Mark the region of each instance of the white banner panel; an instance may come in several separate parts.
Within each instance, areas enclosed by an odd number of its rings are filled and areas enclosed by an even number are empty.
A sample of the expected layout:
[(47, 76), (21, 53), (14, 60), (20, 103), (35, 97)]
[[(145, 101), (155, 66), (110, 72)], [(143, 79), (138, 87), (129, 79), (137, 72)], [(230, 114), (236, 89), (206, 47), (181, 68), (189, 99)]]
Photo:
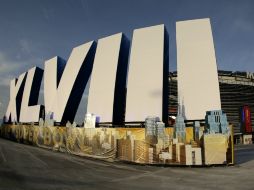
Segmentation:
[(184, 113), (185, 119), (190, 120), (205, 119), (205, 112), (209, 110), (220, 110), (221, 108), (219, 86), (217, 69), (215, 53), (211, 27), (209, 19), (199, 19), (197, 20), (181, 21), (176, 23), (176, 34), (177, 50), (178, 94), (178, 101), (182, 108)]

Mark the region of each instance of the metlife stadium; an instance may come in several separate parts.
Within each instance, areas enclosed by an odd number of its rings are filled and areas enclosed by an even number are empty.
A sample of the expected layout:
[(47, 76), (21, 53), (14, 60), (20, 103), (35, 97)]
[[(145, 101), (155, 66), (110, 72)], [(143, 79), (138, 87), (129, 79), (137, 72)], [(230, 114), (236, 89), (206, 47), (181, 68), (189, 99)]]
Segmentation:
[[(229, 122), (234, 125), (234, 132), (237, 133), (241, 132), (241, 109), (243, 106), (247, 106), (250, 108), (251, 116), (251, 126), (254, 127), (254, 73), (248, 72), (243, 72), (235, 71), (237, 72), (219, 70), (218, 73), (219, 85), (222, 110), (226, 113)], [(178, 99), (177, 94), (177, 72), (169, 72), (169, 110), (170, 116), (176, 116), (177, 112), (177, 105)], [(209, 88), (209, 86), (206, 87)]]

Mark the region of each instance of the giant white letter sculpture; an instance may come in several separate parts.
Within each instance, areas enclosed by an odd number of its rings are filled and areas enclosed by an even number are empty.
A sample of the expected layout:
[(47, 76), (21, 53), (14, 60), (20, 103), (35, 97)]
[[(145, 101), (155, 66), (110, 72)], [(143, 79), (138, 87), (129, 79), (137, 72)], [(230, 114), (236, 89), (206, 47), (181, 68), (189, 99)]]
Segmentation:
[(95, 114), (100, 117), (100, 122), (112, 122), (116, 124), (124, 122), (125, 101), (126, 85), (126, 80), (128, 61), (129, 43), (126, 37), (121, 33), (98, 40), (98, 43), (91, 78), (89, 91), (87, 111)]
[(220, 96), (216, 60), (211, 27), (209, 19), (197, 19), (199, 20), (182, 21), (176, 23), (176, 31), (177, 53), (177, 61), (178, 83), (178, 100), (181, 105), (184, 109), (184, 113), (185, 119), (190, 120), (204, 119), (206, 111), (211, 110), (220, 110), (221, 108)]
[(126, 122), (139, 121), (144, 121), (147, 116), (157, 116), (161, 118), (167, 124), (167, 117), (168, 103), (167, 105), (168, 96), (167, 92), (168, 86), (168, 48), (167, 33), (164, 25), (159, 25), (150, 27), (134, 30), (131, 50), (129, 68), (127, 89), (126, 108)]
[(65, 64), (63, 60), (56, 57), (46, 61), (45, 65), (44, 88), (44, 92), (45, 108), (46, 114), (53, 112), (53, 119), (57, 122), (65, 124), (68, 121), (73, 122), (75, 115), (83, 94), (85, 88), (90, 76), (92, 68), (96, 45), (95, 42), (92, 41), (74, 48), (64, 69)]
[(37, 105), (38, 101), (41, 83), (43, 74), (43, 70), (37, 67), (34, 67), (28, 71), (23, 94), (20, 112), (20, 117), (19, 121), (22, 122), (38, 122), (41, 115), (42, 107), (41, 105)]
[(21, 104), (24, 87), (25, 82), (27, 73), (24, 73), (20, 75), (18, 79), (14, 78), (16, 79), (11, 80), (10, 85), (10, 99), (7, 110), (5, 116), (5, 122), (17, 122), (19, 121), (20, 111)]

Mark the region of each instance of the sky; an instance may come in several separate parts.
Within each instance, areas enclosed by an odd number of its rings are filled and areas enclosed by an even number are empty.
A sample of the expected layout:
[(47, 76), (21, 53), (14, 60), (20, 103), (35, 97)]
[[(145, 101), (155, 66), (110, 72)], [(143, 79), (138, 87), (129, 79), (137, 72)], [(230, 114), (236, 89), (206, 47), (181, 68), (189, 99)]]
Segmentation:
[[(81, 44), (117, 33), (122, 32), (131, 40), (133, 30), (139, 28), (161, 24), (165, 24), (169, 35), (169, 71), (176, 71), (176, 52), (175, 23), (178, 21), (203, 18), (210, 18), (212, 27), (216, 56), (218, 69), (222, 70), (239, 71), (247, 71), (254, 72), (254, 0), (0, 0), (0, 118), (4, 115), (9, 101), (9, 86), (10, 80), (18, 76), (32, 67), (37, 66), (43, 69), (45, 61), (57, 55), (67, 60), (72, 49)], [(84, 104), (85, 95), (84, 95), (77, 115), (76, 120), (82, 121), (85, 107)], [(43, 104), (42, 92), (39, 99), (39, 103)], [(40, 91), (43, 92), (43, 84)]]

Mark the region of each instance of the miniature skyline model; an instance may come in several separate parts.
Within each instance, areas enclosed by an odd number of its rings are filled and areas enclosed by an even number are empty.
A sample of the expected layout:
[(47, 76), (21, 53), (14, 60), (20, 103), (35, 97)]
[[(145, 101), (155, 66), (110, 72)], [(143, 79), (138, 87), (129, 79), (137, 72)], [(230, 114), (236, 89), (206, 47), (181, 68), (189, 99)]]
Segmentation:
[(150, 144), (157, 144), (158, 142), (158, 138), (157, 134), (158, 134), (157, 126), (157, 122), (161, 121), (160, 120), (159, 117), (150, 116), (145, 119), (145, 136), (146, 142), (148, 142)]
[(198, 121), (194, 121), (193, 132), (194, 136), (194, 140), (198, 143), (200, 142), (202, 135), (203, 137), (203, 132), (200, 127), (200, 122)]
[(224, 114), (222, 110), (214, 110), (212, 111), (208, 111), (207, 110), (205, 119), (207, 130), (207, 132), (211, 134), (220, 133), (224, 134), (228, 134), (229, 132), (228, 124), (227, 119), (227, 117), (225, 113)]
[(206, 112), (205, 123), (206, 127), (203, 139), (204, 155), (205, 164), (209, 165), (212, 164), (223, 164), (227, 163), (227, 156), (226, 158), (228, 147), (228, 140), (230, 133), (230, 131), (228, 125), (226, 114), (221, 110), (214, 110), (212, 111), (208, 111)]
[(157, 134), (156, 123), (160, 121), (159, 117), (149, 116), (145, 119), (145, 136), (157, 136)]
[(96, 124), (96, 116), (93, 114), (88, 113), (85, 115), (84, 122), (84, 128), (95, 128)]
[(186, 126), (184, 121), (183, 110), (179, 104), (178, 106), (178, 112), (175, 123), (174, 128), (174, 138), (178, 139), (178, 142), (181, 143), (185, 143), (186, 139), (186, 130), (185, 128)]

